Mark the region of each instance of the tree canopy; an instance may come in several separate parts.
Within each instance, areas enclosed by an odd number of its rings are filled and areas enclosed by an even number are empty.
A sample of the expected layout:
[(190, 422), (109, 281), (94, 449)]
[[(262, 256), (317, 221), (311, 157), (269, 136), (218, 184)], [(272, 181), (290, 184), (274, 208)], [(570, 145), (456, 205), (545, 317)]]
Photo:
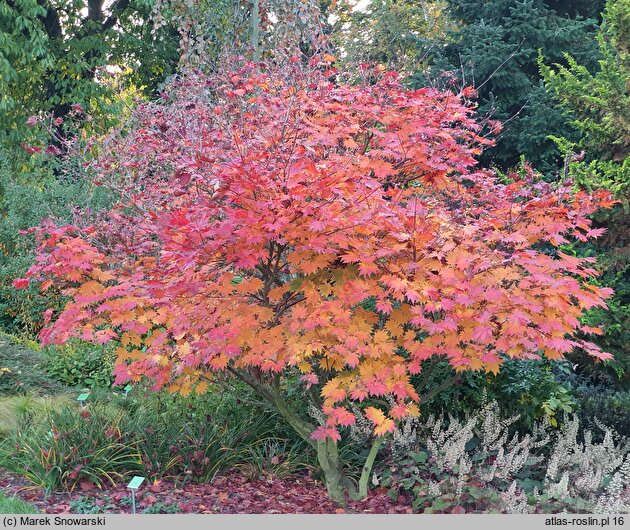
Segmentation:
[[(405, 90), (393, 72), (368, 85), (335, 85), (329, 63), (313, 61), (308, 71), (297, 61), (278, 68), (252, 63), (209, 77), (191, 74), (172, 84), (160, 102), (140, 105), (125, 133), (107, 139), (95, 168), (97, 184), (111, 188), (120, 201), (95, 224), (45, 225), (36, 230), (41, 242), (38, 259), (26, 276), (42, 280), (41, 289), (59, 289), (70, 301), (41, 334), (43, 342), (63, 342), (74, 336), (98, 343), (119, 340), (116, 382), (148, 380), (182, 394), (205, 391), (216, 372), (228, 371), (243, 380), (277, 408), (302, 437), (316, 449), (333, 499), (352, 489), (339, 466), (336, 444), (343, 429), (356, 421), (349, 405), (362, 406), (377, 438), (368, 459), (374, 458), (382, 436), (393, 430), (400, 419), (418, 414), (419, 396), (409, 380), (425, 359), (443, 353), (457, 370), (497, 370), (505, 358), (558, 359), (577, 345), (601, 360), (611, 357), (590, 342), (575, 338), (576, 332), (601, 333), (578, 322), (583, 310), (602, 305), (612, 291), (587, 282), (596, 275), (591, 258), (575, 258), (556, 249), (570, 238), (585, 240), (599, 235), (587, 215), (612, 202), (608, 193), (573, 193), (570, 187), (535, 182), (529, 175), (500, 184), (492, 172), (478, 168), (475, 158), (489, 141), (479, 136), (480, 129), (464, 99), (470, 88), (458, 95), (433, 89)], [(288, 409), (285, 382), (292, 377), (301, 380), (305, 399), (318, 408), (325, 418), (318, 427)], [(356, 494), (365, 496), (369, 469)], [(16, 279), (15, 287), (27, 286), (29, 279)]]

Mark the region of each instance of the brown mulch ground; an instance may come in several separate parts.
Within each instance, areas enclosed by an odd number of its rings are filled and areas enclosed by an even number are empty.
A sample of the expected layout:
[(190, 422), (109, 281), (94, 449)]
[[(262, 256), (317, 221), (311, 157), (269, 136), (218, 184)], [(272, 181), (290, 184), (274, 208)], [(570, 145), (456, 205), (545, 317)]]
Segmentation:
[[(137, 509), (139, 513), (152, 506), (154, 511), (165, 507), (176, 507), (180, 513), (221, 513), (225, 514), (246, 513), (299, 513), (308, 514), (331, 513), (412, 513), (411, 507), (402, 502), (398, 504), (391, 501), (384, 489), (373, 491), (364, 501), (351, 501), (346, 509), (339, 508), (328, 499), (325, 488), (322, 484), (307, 476), (295, 476), (283, 479), (272, 477), (251, 479), (235, 473), (218, 476), (212, 484), (196, 484), (188, 483), (182, 486), (168, 480), (151, 483), (144, 482), (137, 495)], [(127, 480), (111, 488), (101, 490), (84, 482), (71, 492), (55, 493), (46, 498), (43, 490), (35, 488), (21, 477), (0, 470), (0, 489), (8, 496), (16, 496), (30, 503), (43, 513), (71, 513), (71, 504), (81, 499), (92, 499), (103, 513), (131, 513), (130, 493), (126, 488)], [(166, 514), (170, 510), (166, 508), (161, 510)]]

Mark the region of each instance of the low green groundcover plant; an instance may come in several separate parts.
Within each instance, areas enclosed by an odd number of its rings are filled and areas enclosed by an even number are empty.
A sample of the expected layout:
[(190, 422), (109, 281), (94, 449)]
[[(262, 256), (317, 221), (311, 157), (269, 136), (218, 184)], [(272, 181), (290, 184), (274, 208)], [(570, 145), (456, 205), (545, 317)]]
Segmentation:
[(67, 386), (45, 372), (45, 367), (47, 363), (46, 357), (37, 349), (36, 343), (17, 338), (0, 332), (0, 396), (31, 395), (42, 396), (59, 394), (68, 390)]
[(38, 513), (38, 511), (31, 505), (19, 499), (11, 497), (7, 497), (4, 493), (0, 492), (0, 513), (5, 514), (23, 514)]
[(114, 349), (111, 344), (98, 346), (76, 339), (70, 341), (63, 345), (51, 345), (44, 348), (43, 352), (46, 358), (45, 371), (55, 379), (66, 385), (71, 386), (95, 388), (95, 387), (106, 388), (111, 386), (113, 379), (112, 373), (115, 357)]

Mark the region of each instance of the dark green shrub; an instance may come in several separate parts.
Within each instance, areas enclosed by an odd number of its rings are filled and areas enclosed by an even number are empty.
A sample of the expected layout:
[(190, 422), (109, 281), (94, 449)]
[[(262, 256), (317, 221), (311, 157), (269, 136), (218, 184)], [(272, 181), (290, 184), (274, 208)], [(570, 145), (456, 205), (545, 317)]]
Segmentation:
[(498, 374), (469, 371), (457, 375), (453, 369), (445, 360), (436, 359), (424, 362), (422, 374), (414, 379), (414, 383), (422, 399), (427, 400), (422, 406), (423, 414), (447, 414), (457, 416), (473, 413), (488, 402), (495, 400), (500, 403), (503, 411), (507, 414), (516, 414), (520, 416), (518, 426), (524, 430), (531, 429), (537, 420), (547, 417), (553, 426), (557, 421), (557, 417), (573, 411), (576, 404), (569, 384), (562, 382), (554, 373), (554, 369), (559, 363), (546, 361), (505, 360)]
[(579, 406), (578, 413), (583, 423), (590, 428), (596, 428), (598, 423), (606, 425), (612, 428), (618, 433), (623, 436), (630, 437), (630, 391), (622, 391), (611, 389), (606, 390), (600, 386), (580, 387), (577, 391)]
[[(615, 386), (617, 390), (623, 390), (630, 391), (630, 246), (625, 249), (618, 249), (601, 252), (598, 256), (599, 267), (604, 270), (599, 283), (614, 289), (615, 293), (613, 297), (607, 301), (608, 309), (598, 308), (589, 311), (584, 318), (585, 324), (594, 327), (600, 327), (605, 333), (601, 336), (594, 339), (604, 350), (614, 355), (614, 358), (604, 363), (596, 363), (588, 355), (578, 352), (570, 356), (573, 362), (578, 363), (581, 372), (595, 379), (604, 374), (609, 375), (607, 383)], [(626, 212), (626, 230), (630, 229), (630, 212)], [(629, 237), (625, 236), (626, 244), (630, 245)], [(622, 242), (624, 236), (620, 236), (618, 241)], [(611, 218), (610, 224), (616, 222)]]
[[(599, 426), (603, 424), (615, 430), (618, 434), (630, 438), (630, 390), (625, 387), (614, 372), (606, 366), (592, 366), (585, 363), (586, 367), (579, 364), (562, 363), (556, 368), (557, 377), (567, 386), (571, 387), (576, 403), (575, 412), (579, 417), (582, 424), (585, 428), (593, 429), (595, 433), (599, 430)], [(575, 369), (567, 368), (569, 365)]]
[(23, 277), (33, 260), (35, 242), (32, 236), (21, 232), (39, 224), (44, 218), (49, 217), (70, 222), (77, 211), (86, 212), (97, 211), (108, 202), (108, 192), (89, 183), (75, 166), (70, 173), (64, 171), (56, 176), (43, 166), (24, 166), (18, 171), (13, 167), (9, 153), (0, 147), (0, 328), (14, 334), (25, 334), (32, 337), (42, 328), (42, 312), (52, 306), (61, 306), (61, 294), (51, 289), (42, 294), (35, 285), (19, 290), (13, 289), (12, 282), (15, 277)]
[(606, 228), (606, 233), (593, 243), (573, 244), (563, 251), (583, 256), (597, 256), (597, 268), (603, 273), (598, 281), (600, 285), (612, 288), (616, 293), (607, 301), (608, 309), (596, 308), (586, 313), (584, 321), (588, 326), (601, 328), (604, 332), (601, 336), (590, 339), (616, 358), (605, 363), (594, 363), (592, 358), (579, 352), (572, 356), (573, 362), (579, 364), (579, 372), (596, 379), (605, 374), (615, 376), (607, 383), (616, 386), (617, 390), (630, 390), (630, 93), (628, 82), (630, 75), (630, 50), (628, 46), (630, 22), (630, 0), (607, 0), (597, 38), (601, 56), (595, 71), (589, 69), (582, 58), (569, 49), (562, 64), (546, 65), (541, 56), (539, 63), (541, 74), (548, 90), (559, 103), (573, 115), (573, 124), (580, 133), (580, 140), (574, 143), (566, 138), (554, 138), (565, 157), (565, 172), (580, 187), (586, 189), (604, 188), (610, 190), (619, 201), (615, 207), (597, 212), (593, 217), (595, 228)]
[[(497, 138), (496, 146), (481, 155), (482, 164), (501, 167), (505, 169), (515, 166), (522, 154), (539, 170), (554, 176), (562, 162), (560, 154), (549, 135), (575, 137), (576, 131), (566, 122), (570, 119), (555, 103), (542, 84), (537, 66), (537, 57), (540, 52), (547, 61), (562, 62), (564, 53), (569, 50), (592, 70), (596, 69), (599, 56), (595, 38), (596, 20), (581, 17), (600, 14), (593, 4), (604, 4), (599, 0), (577, 8), (575, 2), (542, 1), (515, 2), (511, 0), (449, 0), (450, 13), (457, 22), (444, 43), (437, 47), (430, 75), (439, 83), (450, 84), (451, 76), (440, 75), (444, 69), (463, 85), (470, 84), (478, 87), (479, 96), (476, 100), (481, 115), (487, 115), (506, 124)], [(415, 85), (426, 85), (424, 72), (418, 71), (412, 80)], [(566, 9), (566, 4), (571, 4), (572, 9)]]

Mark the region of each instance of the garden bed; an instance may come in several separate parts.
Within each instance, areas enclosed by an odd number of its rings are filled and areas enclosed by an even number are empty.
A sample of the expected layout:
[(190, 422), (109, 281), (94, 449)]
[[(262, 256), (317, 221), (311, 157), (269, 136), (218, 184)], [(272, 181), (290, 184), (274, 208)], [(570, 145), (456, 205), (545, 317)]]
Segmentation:
[[(323, 485), (309, 476), (295, 476), (279, 479), (272, 476), (252, 479), (236, 473), (229, 473), (219, 477), (211, 484), (177, 484), (170, 480), (164, 480), (142, 487), (137, 496), (137, 513), (219, 513), (226, 514), (249, 513), (301, 513), (305, 514), (340, 513), (412, 513), (411, 508), (403, 503), (394, 504), (384, 490), (373, 492), (363, 501), (350, 502), (345, 510), (338, 507), (328, 499)], [(19, 476), (0, 471), (0, 487), (7, 496), (15, 495), (31, 504), (44, 513), (132, 513), (130, 492), (126, 488), (127, 481), (123, 481), (115, 487), (100, 490), (92, 485), (84, 483), (72, 492), (54, 493), (47, 497), (42, 489), (35, 488)]]

